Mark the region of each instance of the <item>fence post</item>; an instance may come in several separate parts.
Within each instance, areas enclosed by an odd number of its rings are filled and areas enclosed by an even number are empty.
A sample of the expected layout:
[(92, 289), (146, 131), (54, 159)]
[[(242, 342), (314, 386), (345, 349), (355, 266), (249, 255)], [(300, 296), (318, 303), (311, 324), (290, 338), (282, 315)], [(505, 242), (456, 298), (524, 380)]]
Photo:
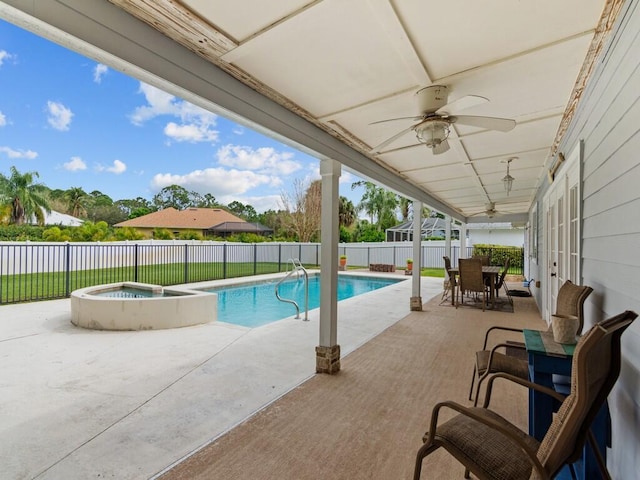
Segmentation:
[(319, 265), (319, 244), (316, 244), (316, 253), (315, 257), (316, 257), (315, 265)]
[(223, 245), (223, 279), (226, 279), (227, 277), (227, 246), (226, 241)]
[(71, 246), (69, 242), (66, 242), (65, 251), (66, 251), (65, 268), (65, 297), (70, 297), (70, 280), (71, 271), (70, 273), (71, 257)]
[(185, 243), (184, 248), (184, 282), (182, 283), (189, 283), (188, 276), (188, 245), (189, 244)]
[(258, 244), (254, 243), (254, 249), (253, 270), (253, 274), (256, 275), (257, 273), (257, 245)]
[(135, 242), (134, 247), (134, 282), (138, 283), (139, 275), (138, 271), (139, 251), (139, 244)]
[(282, 245), (283, 244), (279, 243), (278, 254), (278, 272), (281, 272), (281, 267), (282, 249)]

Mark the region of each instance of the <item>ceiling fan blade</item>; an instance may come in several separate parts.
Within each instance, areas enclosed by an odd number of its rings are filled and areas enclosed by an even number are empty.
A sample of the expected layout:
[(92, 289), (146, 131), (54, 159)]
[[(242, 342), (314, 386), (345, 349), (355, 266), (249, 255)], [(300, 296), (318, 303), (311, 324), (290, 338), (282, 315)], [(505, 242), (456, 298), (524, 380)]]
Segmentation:
[(369, 124), (369, 125), (373, 125), (383, 123), (401, 120), (408, 120), (417, 121), (422, 119), (424, 117), (420, 116), (412, 116), (410, 117), (401, 117), (376, 121)]
[(478, 116), (460, 115), (461, 116), (449, 117), (450, 121), (464, 125), (474, 126), (491, 130), (495, 130), (505, 132), (512, 130), (516, 125), (516, 120), (493, 117)]
[(446, 139), (432, 149), (434, 155), (442, 154), (450, 149), (450, 146), (447, 139)]
[(370, 153), (374, 154), (379, 153), (385, 147), (401, 137), (414, 129), (414, 125), (413, 125), (405, 129), (404, 129), (398, 133), (371, 149)]
[(481, 96), (473, 95), (467, 95), (453, 101), (442, 107), (436, 111), (437, 114), (450, 113), (454, 113), (460, 111), (479, 105), (489, 102), (489, 99)]

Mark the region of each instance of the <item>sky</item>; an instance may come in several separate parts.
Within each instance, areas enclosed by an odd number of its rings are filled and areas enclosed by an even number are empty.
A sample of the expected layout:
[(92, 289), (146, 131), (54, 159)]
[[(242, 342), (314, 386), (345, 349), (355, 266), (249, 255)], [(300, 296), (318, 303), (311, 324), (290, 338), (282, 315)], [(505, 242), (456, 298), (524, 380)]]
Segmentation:
[[(4, 21), (0, 21), (0, 173), (8, 176), (12, 165), (21, 173), (36, 171), (39, 175), (38, 181), (53, 189), (80, 187), (87, 193), (97, 190), (117, 200), (141, 197), (149, 200), (163, 188), (174, 184), (202, 194), (211, 193), (222, 205), (237, 201), (251, 205), (259, 212), (282, 207), (282, 194), (292, 196), (295, 181), (305, 184), (319, 178), (319, 160), (270, 138), (203, 109)], [(339, 192), (357, 204), (362, 194), (362, 188), (351, 189), (351, 184), (361, 179), (343, 169)]]

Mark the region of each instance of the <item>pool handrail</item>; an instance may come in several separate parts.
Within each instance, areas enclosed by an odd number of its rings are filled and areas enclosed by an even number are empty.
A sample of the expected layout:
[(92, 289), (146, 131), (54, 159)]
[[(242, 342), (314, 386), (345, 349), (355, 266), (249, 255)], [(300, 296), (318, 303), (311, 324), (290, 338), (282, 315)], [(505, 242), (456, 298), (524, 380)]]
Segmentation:
[(287, 262), (288, 265), (291, 262), (295, 267), (276, 283), (275, 288), (275, 292), (276, 298), (280, 301), (293, 304), (296, 309), (296, 319), (300, 319), (300, 310), (299, 306), (295, 300), (282, 298), (279, 293), (279, 285), (295, 273), (299, 275), (299, 272), (302, 272), (304, 276), (305, 288), (305, 316), (304, 321), (308, 321), (308, 304), (309, 290), (308, 273), (302, 264), (299, 259), (290, 258)]

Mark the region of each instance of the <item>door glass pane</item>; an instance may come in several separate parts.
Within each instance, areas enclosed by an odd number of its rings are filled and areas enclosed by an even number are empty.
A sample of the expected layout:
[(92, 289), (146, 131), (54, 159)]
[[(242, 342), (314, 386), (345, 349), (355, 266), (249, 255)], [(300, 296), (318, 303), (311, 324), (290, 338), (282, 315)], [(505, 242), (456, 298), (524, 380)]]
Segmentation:
[(557, 257), (558, 261), (557, 270), (559, 285), (563, 284), (565, 279), (566, 273), (564, 262), (565, 260), (565, 244), (564, 201), (563, 197), (559, 197), (557, 203), (557, 216), (558, 220), (557, 233), (557, 246), (558, 244)]
[(570, 217), (569, 232), (569, 279), (575, 283), (578, 283), (577, 274), (578, 250), (578, 190), (576, 185), (570, 189), (569, 196), (569, 213)]

